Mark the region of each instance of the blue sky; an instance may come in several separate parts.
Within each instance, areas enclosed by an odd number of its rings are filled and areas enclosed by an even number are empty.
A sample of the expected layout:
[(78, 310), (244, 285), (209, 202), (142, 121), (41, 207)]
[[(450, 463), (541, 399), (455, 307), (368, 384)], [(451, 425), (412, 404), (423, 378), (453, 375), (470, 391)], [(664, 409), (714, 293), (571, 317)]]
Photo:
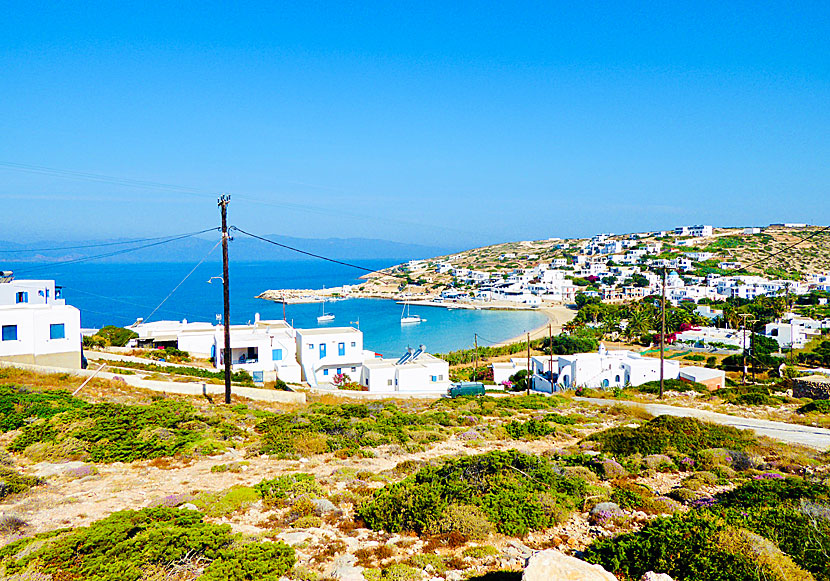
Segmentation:
[[(563, 2), (191, 3), (3, 3), (0, 24), (0, 188), (2, 239), (26, 240), (159, 235), (203, 229), (217, 222), (215, 192), (231, 192), (231, 222), (251, 231), (307, 237), (362, 236), (435, 245), (474, 245), (508, 240), (635, 231), (699, 222), (727, 225), (793, 221), (830, 223), (830, 33), (830, 6), (820, 2), (687, 3)], [(19, 171), (12, 163), (179, 186), (168, 188), (71, 178), (51, 172)]]

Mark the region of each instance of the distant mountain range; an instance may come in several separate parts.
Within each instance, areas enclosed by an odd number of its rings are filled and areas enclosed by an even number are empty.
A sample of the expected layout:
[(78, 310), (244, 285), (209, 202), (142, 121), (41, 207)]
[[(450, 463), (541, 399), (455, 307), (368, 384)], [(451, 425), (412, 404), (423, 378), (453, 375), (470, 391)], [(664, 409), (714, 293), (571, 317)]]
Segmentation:
[[(153, 240), (137, 241), (133, 239), (110, 239), (68, 243), (64, 241), (44, 241), (33, 243), (0, 242), (0, 270), (13, 268), (13, 263), (57, 262), (98, 257), (95, 261), (115, 263), (158, 262), (194, 262), (202, 259), (218, 240), (218, 236), (212, 240), (198, 237), (187, 238), (157, 245)], [(362, 238), (330, 238), (320, 239), (291, 237), (272, 234), (263, 237), (307, 252), (341, 260), (390, 259), (397, 262), (413, 259), (428, 258), (453, 252), (458, 249), (444, 247), (402, 243), (386, 240)], [(228, 249), (232, 261), (280, 261), (310, 259), (308, 256), (236, 233)], [(221, 248), (216, 248), (210, 256), (211, 261), (221, 259)], [(129, 250), (143, 246), (148, 246), (137, 250)], [(80, 246), (99, 245), (92, 247)]]

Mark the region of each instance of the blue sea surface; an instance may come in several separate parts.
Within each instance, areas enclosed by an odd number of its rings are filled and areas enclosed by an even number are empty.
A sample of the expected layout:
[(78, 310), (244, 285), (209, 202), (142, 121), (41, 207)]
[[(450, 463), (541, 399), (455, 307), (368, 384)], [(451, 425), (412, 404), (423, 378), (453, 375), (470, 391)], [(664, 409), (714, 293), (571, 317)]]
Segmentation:
[[(207, 282), (212, 277), (222, 277), (221, 264), (213, 262), (201, 264), (182, 282), (195, 265), (180, 263), (97, 264), (91, 262), (75, 264), (23, 263), (3, 266), (15, 271), (16, 278), (55, 279), (57, 285), (62, 286), (66, 302), (80, 308), (83, 328), (96, 328), (111, 324), (122, 326), (131, 324), (139, 317), (149, 321), (167, 319), (216, 322), (216, 315), (222, 312), (222, 278)], [(334, 314), (336, 319), (326, 326), (357, 326), (364, 332), (364, 346), (388, 357), (400, 354), (409, 346), (426, 345), (429, 352), (443, 352), (473, 346), (474, 334), (479, 334), (479, 345), (487, 345), (514, 337), (541, 326), (547, 319), (543, 313), (531, 311), (450, 310), (432, 307), (410, 307), (411, 312), (428, 320), (420, 324), (400, 325), (402, 306), (390, 300), (374, 299), (348, 299), (328, 303), (325, 310)], [(253, 321), (256, 312), (264, 319), (283, 319), (283, 304), (254, 298), (264, 290), (287, 288), (318, 288), (360, 283), (361, 271), (345, 266), (319, 261), (230, 262), (231, 321), (236, 324)], [(288, 304), (285, 310), (286, 319), (297, 328), (318, 327), (319, 304)], [(379, 269), (395, 264), (398, 260), (359, 261), (364, 268)]]

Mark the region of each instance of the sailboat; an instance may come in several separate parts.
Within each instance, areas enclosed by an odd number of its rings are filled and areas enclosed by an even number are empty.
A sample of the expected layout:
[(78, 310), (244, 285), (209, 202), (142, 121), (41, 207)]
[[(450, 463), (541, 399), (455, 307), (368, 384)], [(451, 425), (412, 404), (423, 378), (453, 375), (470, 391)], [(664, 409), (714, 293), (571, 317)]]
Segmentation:
[(405, 301), (401, 317), (401, 324), (412, 324), (424, 322), (427, 320), (421, 317), (417, 314), (413, 315), (409, 313), (409, 303)]
[(335, 315), (331, 313), (327, 313), (325, 310), (326, 299), (324, 298), (321, 305), (320, 314), (317, 318), (317, 323), (321, 323), (333, 321), (335, 319)]

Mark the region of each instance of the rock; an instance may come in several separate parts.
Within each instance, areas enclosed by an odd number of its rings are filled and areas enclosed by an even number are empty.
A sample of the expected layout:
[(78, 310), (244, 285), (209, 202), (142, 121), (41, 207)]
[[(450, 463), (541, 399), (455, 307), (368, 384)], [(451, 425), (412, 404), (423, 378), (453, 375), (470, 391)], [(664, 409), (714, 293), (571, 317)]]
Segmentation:
[(191, 503), (185, 503), (177, 507), (181, 510), (186, 510), (199, 511), (198, 507)]
[(353, 555), (348, 554), (340, 557), (335, 560), (329, 577), (343, 581), (364, 581), (363, 567), (356, 566), (357, 558)]
[(464, 572), (459, 570), (451, 570), (445, 572), (444, 577), (447, 581), (461, 581), (465, 576)]
[(522, 543), (516, 540), (510, 540), (507, 547), (503, 551), (504, 556), (510, 559), (520, 558), (521, 559), (528, 559), (534, 551)]
[(70, 470), (77, 469), (86, 465), (85, 463), (80, 461), (70, 461), (59, 463), (41, 462), (32, 466), (34, 475), (42, 478), (62, 474)]
[(640, 579), (640, 581), (675, 581), (668, 574), (651, 572), (646, 572)]
[(329, 513), (338, 511), (337, 507), (329, 500), (320, 498), (317, 498), (312, 500), (315, 507), (315, 511), (318, 516)]
[(295, 546), (303, 543), (310, 539), (313, 535), (311, 533), (300, 531), (295, 531), (291, 532), (285, 532), (278, 535), (278, 538), (283, 541), (290, 546)]
[(527, 561), (522, 577), (522, 581), (617, 581), (616, 577), (598, 565), (591, 564), (553, 549), (535, 552)]

